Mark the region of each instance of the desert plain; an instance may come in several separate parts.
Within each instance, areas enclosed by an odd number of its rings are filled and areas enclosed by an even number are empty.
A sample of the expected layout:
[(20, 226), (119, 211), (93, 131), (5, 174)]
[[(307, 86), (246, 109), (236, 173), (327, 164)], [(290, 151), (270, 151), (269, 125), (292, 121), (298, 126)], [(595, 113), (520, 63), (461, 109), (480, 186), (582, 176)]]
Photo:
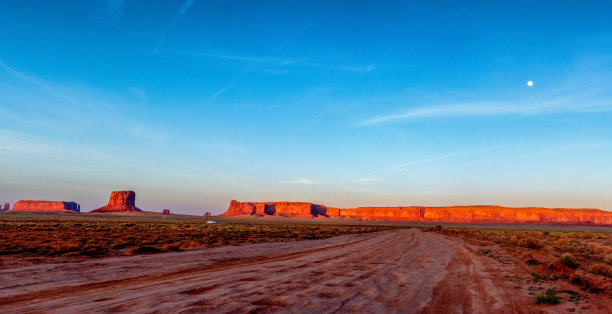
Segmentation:
[(44, 312), (56, 313), (127, 312), (191, 313), (196, 312), (271, 312), (464, 313), (610, 313), (612, 286), (612, 228), (604, 226), (575, 226), (520, 224), (481, 224), (367, 220), (344, 217), (321, 217), (313, 218), (245, 215), (208, 217), (181, 215), (165, 215), (148, 212), (83, 213), (26, 212), (0, 212), (0, 309), (3, 313)]

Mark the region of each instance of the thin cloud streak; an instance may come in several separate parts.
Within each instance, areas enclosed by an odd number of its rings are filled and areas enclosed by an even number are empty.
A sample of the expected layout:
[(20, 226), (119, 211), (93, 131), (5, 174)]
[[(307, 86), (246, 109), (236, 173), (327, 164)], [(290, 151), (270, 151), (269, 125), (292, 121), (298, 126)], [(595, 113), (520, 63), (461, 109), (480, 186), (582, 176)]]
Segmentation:
[(219, 90), (209, 97), (208, 102), (212, 101), (218, 97), (220, 95), (233, 86), (233, 83), (231, 83), (227, 85)]
[(266, 56), (267, 57), (258, 57), (222, 54), (211, 54), (186, 51), (175, 51), (173, 53), (182, 55), (206, 58), (228, 60), (240, 62), (250, 62), (272, 66), (281, 67), (304, 67), (327, 68), (349, 72), (354, 72), (360, 74), (364, 74), (373, 71), (376, 67), (375, 63), (365, 66), (354, 66), (338, 65), (315, 62), (301, 59), (284, 59)]
[(185, 14), (191, 6), (193, 4), (194, 0), (185, 0), (180, 8), (177, 12), (166, 25), (153, 51), (153, 54), (157, 54), (161, 46), (165, 39), (167, 32), (172, 24), (179, 18)]
[(410, 161), (405, 163), (399, 164), (391, 168), (384, 171), (388, 174), (395, 174), (403, 172), (407, 170), (411, 167), (420, 164), (432, 162), (442, 160), (449, 159), (455, 157), (469, 155), (477, 154), (500, 149), (505, 148), (505, 146), (492, 146), (478, 149), (470, 150), (459, 151), (446, 154), (425, 159)]
[(294, 137), (302, 133), (311, 127), (313, 124), (333, 109), (331, 108), (327, 108), (315, 116), (307, 123), (299, 129), (294, 132), (290, 137)]
[[(101, 90), (94, 89), (83, 86), (75, 86), (52, 82), (41, 79), (35, 76), (23, 73), (6, 65), (0, 59), (0, 72), (4, 71), (12, 76), (11, 80), (0, 81), (0, 98), (0, 102), (4, 102), (0, 107), (0, 113), (6, 112), (9, 119), (33, 126), (66, 132), (73, 131), (78, 128), (82, 131), (94, 127), (104, 127), (114, 131), (122, 131), (126, 134), (139, 138), (158, 141), (168, 138), (168, 136), (138, 120), (131, 117), (118, 118), (112, 114), (120, 106), (125, 107), (128, 103), (122, 95), (113, 95)], [(18, 115), (5, 105), (10, 105), (26, 112)], [(72, 123), (57, 124), (58, 120)]]
[(305, 179), (301, 178), (303, 179), (299, 179), (288, 181), (284, 181), (281, 183), (296, 184), (312, 185), (319, 184), (323, 184), (309, 179)]
[[(364, 120), (357, 124), (357, 127), (370, 126), (421, 118), (432, 118), (466, 116), (525, 116), (555, 114), (564, 113), (591, 113), (612, 111), (612, 102), (605, 97), (601, 97), (601, 99), (594, 99), (587, 94), (586, 96), (575, 93), (570, 95), (556, 95), (547, 100), (531, 99), (523, 99), (510, 102), (506, 101), (493, 102), (495, 101), (469, 103), (449, 105), (438, 105), (421, 107), (384, 115), (377, 116)], [(519, 106), (517, 103), (523, 103)]]

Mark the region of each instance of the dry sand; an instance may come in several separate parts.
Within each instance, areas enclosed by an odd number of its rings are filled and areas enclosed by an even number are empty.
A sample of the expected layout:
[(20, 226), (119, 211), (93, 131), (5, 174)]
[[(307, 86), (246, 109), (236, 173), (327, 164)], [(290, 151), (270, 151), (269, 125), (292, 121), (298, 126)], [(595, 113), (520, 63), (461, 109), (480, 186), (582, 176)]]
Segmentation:
[(0, 270), (0, 312), (78, 312), (82, 313), (119, 311), (126, 312), (221, 312), (278, 311), (288, 312), (455, 313), (524, 313), (539, 312), (526, 295), (509, 287), (508, 283), (487, 270), (479, 257), (459, 240), (432, 233), (424, 233), (416, 229), (399, 229), (366, 234), (346, 235), (328, 239), (275, 243), (266, 243), (140, 256), (98, 259), (65, 264), (48, 264)]

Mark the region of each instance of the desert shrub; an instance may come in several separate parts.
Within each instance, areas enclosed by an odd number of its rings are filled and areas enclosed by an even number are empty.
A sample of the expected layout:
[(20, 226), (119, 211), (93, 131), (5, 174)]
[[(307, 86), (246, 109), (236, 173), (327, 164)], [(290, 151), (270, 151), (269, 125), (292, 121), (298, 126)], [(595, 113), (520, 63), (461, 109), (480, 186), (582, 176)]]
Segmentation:
[(572, 255), (568, 253), (566, 253), (562, 255), (559, 260), (562, 264), (573, 269), (576, 269), (578, 266), (578, 264), (575, 257)]
[(590, 251), (594, 252), (595, 248), (600, 245), (597, 244), (599, 243), (591, 242), (587, 244), (587, 246)]
[(540, 231), (530, 231), (526, 233), (527, 236), (532, 237), (538, 237), (543, 235), (544, 234)]
[(585, 231), (580, 234), (580, 237), (584, 239), (593, 239), (595, 238), (595, 234), (589, 231)]
[(610, 249), (604, 246), (596, 246), (593, 251), (595, 254), (600, 255), (604, 255), (610, 251)]
[(542, 230), (542, 235), (546, 236), (550, 235), (550, 232), (546, 230), (544, 230), (543, 232)]
[(612, 263), (612, 254), (607, 254), (606, 256), (605, 254), (604, 261), (607, 263)]
[(588, 271), (594, 274), (602, 275), (608, 277), (612, 277), (612, 267), (606, 264), (602, 263), (598, 263), (589, 267)]
[(525, 239), (521, 239), (518, 243), (519, 246), (528, 248), (533, 249), (540, 249), (544, 247), (544, 246), (539, 240), (532, 238), (523, 238)]
[(570, 239), (567, 237), (562, 237), (557, 240), (557, 242), (560, 244), (565, 245), (570, 243)]
[(550, 290), (550, 289), (535, 296), (534, 301), (537, 304), (541, 304), (543, 303), (548, 304), (555, 305), (560, 303), (560, 298), (555, 294), (558, 293), (554, 290)]
[(518, 239), (516, 235), (513, 235), (510, 237), (510, 241), (511, 243), (516, 245), (518, 243)]

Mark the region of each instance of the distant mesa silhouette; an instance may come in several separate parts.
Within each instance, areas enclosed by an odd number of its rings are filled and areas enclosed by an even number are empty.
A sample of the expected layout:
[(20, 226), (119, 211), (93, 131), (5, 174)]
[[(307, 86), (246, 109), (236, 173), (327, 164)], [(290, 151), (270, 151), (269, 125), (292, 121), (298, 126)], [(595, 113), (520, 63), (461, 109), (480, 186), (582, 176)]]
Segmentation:
[[(80, 212), (80, 205), (75, 202), (55, 201), (29, 200), (20, 200), (14, 204), (12, 211), (21, 211), (44, 212)], [(5, 207), (9, 204), (7, 203)]]
[(137, 207), (135, 205), (135, 191), (113, 191), (110, 196), (108, 204), (104, 206), (92, 211), (92, 212), (96, 213), (113, 212), (129, 212), (142, 211)]
[[(1, 206), (0, 207), (0, 212), (8, 211), (10, 208), (10, 203), (7, 202), (6, 204), (5, 202), (3, 207)], [(1, 205), (1, 203), (0, 204)]]
[(346, 217), (369, 220), (408, 221), (469, 223), (492, 223), (515, 224), (519, 223), (538, 224), (587, 225), (607, 225), (612, 226), (612, 212), (603, 211), (598, 209), (577, 209), (532, 207), (516, 208), (488, 205), (437, 207), (410, 206), (404, 207), (372, 207), (342, 208), (328, 207), (311, 203), (301, 202), (240, 202), (232, 200), (228, 209), (223, 215), (228, 216), (242, 215), (300, 217)]
[(162, 214), (171, 214), (171, 210), (169, 209), (163, 209), (162, 212)]

